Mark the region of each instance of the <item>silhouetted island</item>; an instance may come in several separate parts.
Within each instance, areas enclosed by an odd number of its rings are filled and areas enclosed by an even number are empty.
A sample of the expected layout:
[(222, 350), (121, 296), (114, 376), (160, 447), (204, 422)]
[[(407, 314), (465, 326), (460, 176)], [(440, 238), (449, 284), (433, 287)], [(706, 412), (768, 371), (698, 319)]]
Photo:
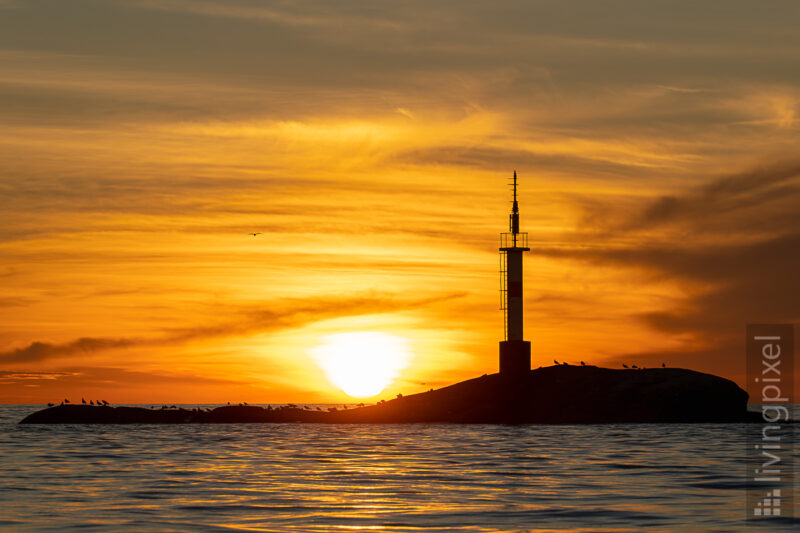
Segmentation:
[(397, 398), (374, 405), (349, 409), (321, 411), (289, 406), (276, 408), (243, 405), (218, 407), (212, 410), (158, 409), (81, 405), (64, 405), (47, 408), (27, 416), (21, 423), (33, 424), (292, 423), (479, 423), (502, 424), (576, 424), (735, 422), (753, 420), (747, 412), (748, 394), (732, 381), (716, 376), (685, 369), (670, 368), (617, 370), (592, 366), (574, 366), (561, 365), (542, 368), (513, 376), (497, 374), (486, 375), (436, 390)]

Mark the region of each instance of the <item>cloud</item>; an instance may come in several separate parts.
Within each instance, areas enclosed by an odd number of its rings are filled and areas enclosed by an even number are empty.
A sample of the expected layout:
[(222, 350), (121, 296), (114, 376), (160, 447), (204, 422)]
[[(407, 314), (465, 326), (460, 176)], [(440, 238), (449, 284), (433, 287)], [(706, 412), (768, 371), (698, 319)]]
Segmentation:
[(67, 343), (57, 344), (36, 341), (26, 347), (0, 353), (0, 362), (7, 363), (35, 362), (72, 355), (78, 353), (85, 353), (134, 346), (142, 342), (132, 339), (117, 339), (84, 337)]
[(37, 372), (0, 370), (0, 382), (7, 385), (23, 383), (28, 384), (33, 384), (44, 389), (49, 388), (74, 390), (78, 388), (101, 386), (105, 388), (119, 386), (134, 388), (142, 385), (153, 386), (177, 383), (188, 384), (240, 384), (244, 381), (229, 378), (202, 376), (187, 373), (175, 372), (153, 372), (137, 371), (114, 367), (76, 366), (67, 368), (57, 372)]
[[(678, 194), (663, 196), (631, 210), (593, 234), (581, 232), (573, 240), (581, 245), (537, 249), (537, 253), (555, 258), (568, 259), (642, 273), (643, 290), (650, 283), (671, 283), (679, 288), (682, 297), (674, 299), (671, 307), (644, 312), (631, 311), (632, 316), (654, 329), (674, 337), (690, 335), (698, 346), (708, 342), (717, 345), (707, 353), (720, 353), (719, 345), (732, 346), (739, 342), (746, 323), (799, 322), (800, 318), (797, 296), (800, 292), (800, 232), (800, 215), (796, 208), (800, 199), (800, 161), (790, 160), (755, 167), (718, 178)], [(591, 212), (615, 210), (613, 203), (599, 201), (591, 206)]]
[(341, 29), (383, 31), (403, 28), (398, 22), (383, 17), (367, 16), (360, 12), (351, 12), (344, 15), (340, 11), (321, 4), (314, 5), (309, 3), (301, 4), (296, 8), (293, 4), (278, 4), (273, 7), (255, 6), (233, 2), (219, 2), (204, 0), (138, 0), (131, 4), (139, 8), (187, 13), (213, 17), (221, 17), (264, 22), (281, 25), (305, 27)]
[(0, 297), (0, 308), (15, 307), (22, 307), (30, 305), (38, 301), (38, 300), (32, 298), (24, 297)]
[(37, 381), (40, 380), (54, 380), (74, 374), (71, 372), (35, 372), (13, 371), (8, 371), (0, 370), (0, 382), (12, 382), (31, 380)]
[[(416, 309), (462, 297), (467, 293), (459, 292), (414, 299), (395, 298), (390, 296), (373, 295), (345, 298), (322, 298), (311, 300), (289, 299), (282, 301), (229, 309), (225, 314), (234, 316), (235, 320), (193, 327), (163, 328), (164, 333), (161, 337), (115, 338), (84, 337), (65, 343), (33, 342), (27, 346), (0, 353), (0, 363), (13, 364), (38, 362), (83, 354), (136, 347), (174, 345), (204, 339), (243, 335), (295, 328), (316, 322), (333, 318), (392, 312), (410, 309)], [(263, 309), (270, 304), (274, 309)]]
[(665, 224), (674, 222), (695, 224), (725, 215), (733, 211), (741, 211), (751, 207), (759, 207), (765, 216), (774, 218), (775, 214), (770, 212), (763, 206), (775, 200), (784, 200), (788, 197), (800, 196), (800, 161), (795, 160), (762, 165), (742, 172), (716, 179), (687, 194), (662, 196), (646, 207), (641, 214), (629, 223), (628, 229)]

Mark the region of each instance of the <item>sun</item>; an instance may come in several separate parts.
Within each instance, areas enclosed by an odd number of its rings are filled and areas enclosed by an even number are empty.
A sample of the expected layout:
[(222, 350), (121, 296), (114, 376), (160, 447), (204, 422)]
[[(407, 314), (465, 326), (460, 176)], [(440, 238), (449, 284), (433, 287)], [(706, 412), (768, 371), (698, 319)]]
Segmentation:
[(353, 332), (330, 335), (322, 338), (322, 344), (311, 349), (310, 355), (325, 373), (329, 381), (351, 397), (365, 398), (377, 395), (384, 390), (408, 363), (410, 356), (407, 346), (407, 339), (379, 332)]

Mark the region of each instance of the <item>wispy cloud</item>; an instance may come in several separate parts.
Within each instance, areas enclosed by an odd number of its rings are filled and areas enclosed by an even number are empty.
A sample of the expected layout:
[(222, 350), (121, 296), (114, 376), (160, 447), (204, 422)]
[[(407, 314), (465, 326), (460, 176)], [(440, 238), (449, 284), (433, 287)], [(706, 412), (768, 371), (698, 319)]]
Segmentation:
[(408, 309), (419, 309), (430, 305), (462, 297), (467, 293), (450, 293), (425, 298), (407, 299), (388, 296), (374, 295), (346, 298), (320, 298), (312, 300), (291, 300), (280, 302), (266, 302), (261, 305), (251, 305), (244, 309), (240, 308), (227, 309), (227, 314), (234, 316), (233, 320), (190, 327), (165, 328), (162, 336), (131, 338), (108, 338), (84, 337), (64, 343), (33, 342), (27, 346), (0, 353), (0, 363), (12, 364), (41, 362), (46, 360), (67, 358), (75, 355), (144, 346), (165, 346), (179, 344), (198, 340), (290, 329), (332, 318), (387, 313)]

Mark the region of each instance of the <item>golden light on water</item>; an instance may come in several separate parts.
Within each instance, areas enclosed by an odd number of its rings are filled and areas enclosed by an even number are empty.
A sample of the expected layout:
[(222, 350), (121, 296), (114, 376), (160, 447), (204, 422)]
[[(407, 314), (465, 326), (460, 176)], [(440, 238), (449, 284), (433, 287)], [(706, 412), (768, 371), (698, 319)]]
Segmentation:
[(352, 397), (364, 398), (377, 395), (387, 387), (408, 364), (411, 356), (404, 338), (380, 332), (352, 332), (330, 335), (322, 338), (323, 343), (310, 350), (311, 356), (323, 371), (330, 382)]

